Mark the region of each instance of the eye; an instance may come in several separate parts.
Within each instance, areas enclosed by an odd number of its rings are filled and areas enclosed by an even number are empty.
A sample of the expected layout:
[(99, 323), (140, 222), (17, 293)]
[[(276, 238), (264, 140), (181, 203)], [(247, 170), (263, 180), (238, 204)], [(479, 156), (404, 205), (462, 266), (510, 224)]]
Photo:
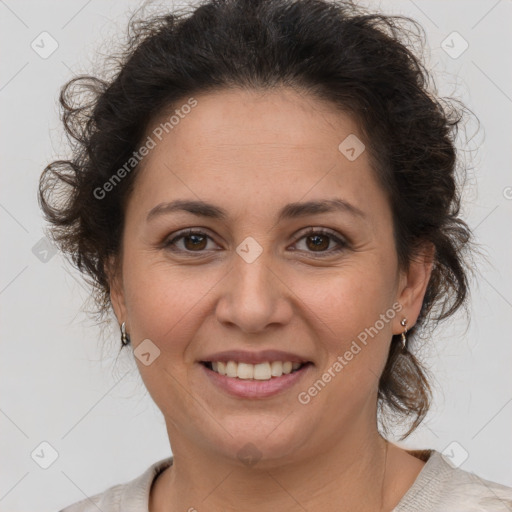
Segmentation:
[[(295, 243), (298, 243), (305, 238), (306, 252), (319, 253), (315, 256), (323, 257), (337, 253), (347, 248), (348, 244), (347, 242), (329, 230), (322, 228), (311, 228)], [(335, 241), (338, 247), (332, 250), (327, 250), (330, 244), (330, 239)]]
[[(299, 239), (296, 244), (305, 238), (306, 247), (305, 251), (315, 253), (315, 257), (322, 257), (325, 255), (330, 255), (341, 251), (348, 247), (348, 243), (333, 232), (322, 228), (309, 228)], [(176, 233), (175, 237), (164, 243), (165, 248), (175, 252), (194, 253), (201, 253), (207, 250), (208, 239), (214, 241), (211, 237), (204, 232), (192, 229)], [(332, 240), (337, 244), (337, 248), (328, 250)], [(178, 247), (178, 242), (183, 242), (183, 247)]]
[[(165, 248), (168, 248), (173, 251), (180, 252), (202, 252), (206, 245), (207, 239), (213, 240), (205, 232), (190, 229), (183, 232), (179, 233), (173, 238), (164, 244)], [(184, 249), (177, 247), (177, 242), (183, 240), (185, 245)]]

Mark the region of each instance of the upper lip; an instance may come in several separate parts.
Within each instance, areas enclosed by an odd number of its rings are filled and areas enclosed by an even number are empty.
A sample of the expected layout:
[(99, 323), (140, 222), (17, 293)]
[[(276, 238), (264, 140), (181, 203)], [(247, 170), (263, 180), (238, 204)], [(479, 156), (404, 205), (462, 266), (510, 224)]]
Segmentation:
[(201, 359), (202, 362), (225, 362), (232, 361), (253, 364), (278, 361), (284, 362), (288, 361), (302, 363), (312, 362), (310, 360), (293, 353), (277, 350), (265, 350), (257, 352), (253, 352), (242, 350), (229, 350), (208, 355)]

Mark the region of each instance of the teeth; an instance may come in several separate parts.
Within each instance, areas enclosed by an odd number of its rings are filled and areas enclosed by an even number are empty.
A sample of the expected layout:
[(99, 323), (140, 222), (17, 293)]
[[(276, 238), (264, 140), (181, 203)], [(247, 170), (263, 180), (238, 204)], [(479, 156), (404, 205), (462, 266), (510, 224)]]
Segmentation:
[(228, 362), (211, 362), (213, 371), (232, 378), (260, 380), (269, 380), (273, 377), (279, 377), (284, 374), (288, 374), (301, 367), (302, 363), (288, 361), (284, 362), (277, 361), (260, 363), (255, 365), (246, 363), (237, 363), (233, 360)]
[(262, 363), (254, 365), (253, 379), (257, 380), (269, 380), (271, 377), (271, 368), (269, 362), (264, 362), (266, 363)]
[(271, 375), (275, 377), (281, 376), (284, 372), (283, 363), (278, 361), (275, 361), (271, 363)]
[(237, 377), (241, 379), (253, 379), (254, 375), (254, 365), (250, 364), (242, 363), (238, 363), (238, 366)]
[(229, 361), (226, 365), (226, 375), (230, 377), (237, 377), (237, 371), (238, 367), (237, 363), (233, 361)]

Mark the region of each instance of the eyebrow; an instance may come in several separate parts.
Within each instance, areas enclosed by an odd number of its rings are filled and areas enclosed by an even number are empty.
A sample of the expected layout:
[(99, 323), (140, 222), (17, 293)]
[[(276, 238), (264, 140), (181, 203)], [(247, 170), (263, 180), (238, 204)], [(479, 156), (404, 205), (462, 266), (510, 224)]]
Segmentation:
[[(366, 216), (361, 210), (345, 200), (338, 198), (324, 200), (289, 203), (282, 208), (278, 215), (278, 222), (285, 220), (303, 217), (309, 215), (336, 212), (348, 213), (354, 216), (364, 219)], [(228, 212), (224, 209), (213, 204), (198, 200), (173, 200), (175, 201), (161, 203), (150, 210), (146, 218), (146, 222), (163, 215), (182, 211), (190, 213), (198, 217), (208, 218), (225, 221), (229, 218)]]

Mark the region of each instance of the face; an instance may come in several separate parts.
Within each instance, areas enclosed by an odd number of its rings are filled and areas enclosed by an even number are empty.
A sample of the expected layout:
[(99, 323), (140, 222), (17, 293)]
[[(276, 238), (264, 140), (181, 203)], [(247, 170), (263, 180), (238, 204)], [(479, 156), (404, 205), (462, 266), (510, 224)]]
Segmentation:
[[(328, 448), (345, 437), (374, 430), (379, 377), (385, 365), (392, 335), (403, 331), (399, 321), (406, 316), (410, 327), (418, 314), (428, 275), (422, 269), (401, 272), (398, 267), (390, 206), (371, 169), (367, 150), (358, 155), (342, 144), (348, 136), (362, 138), (354, 120), (321, 101), (284, 89), (267, 93), (231, 90), (194, 97), (198, 103), (159, 139), (149, 131), (156, 144), (144, 160), (126, 211), (121, 272), (112, 287), (112, 301), (119, 323), (125, 321), (134, 351), (151, 354), (135, 359), (147, 389), (165, 417), (171, 444), (186, 444), (234, 461), (250, 442), (264, 462), (310, 456)], [(296, 372), (265, 380), (221, 376), (205, 367), (202, 361), (249, 361), (252, 355), (264, 377), (268, 361), (309, 362)], [(206, 211), (162, 208), (161, 204), (176, 201), (202, 201), (215, 207)], [(326, 201), (338, 206), (326, 211), (301, 208), (304, 203)], [(239, 372), (254, 368), (229, 364)], [(224, 351), (241, 351), (223, 356), (213, 356)]]

